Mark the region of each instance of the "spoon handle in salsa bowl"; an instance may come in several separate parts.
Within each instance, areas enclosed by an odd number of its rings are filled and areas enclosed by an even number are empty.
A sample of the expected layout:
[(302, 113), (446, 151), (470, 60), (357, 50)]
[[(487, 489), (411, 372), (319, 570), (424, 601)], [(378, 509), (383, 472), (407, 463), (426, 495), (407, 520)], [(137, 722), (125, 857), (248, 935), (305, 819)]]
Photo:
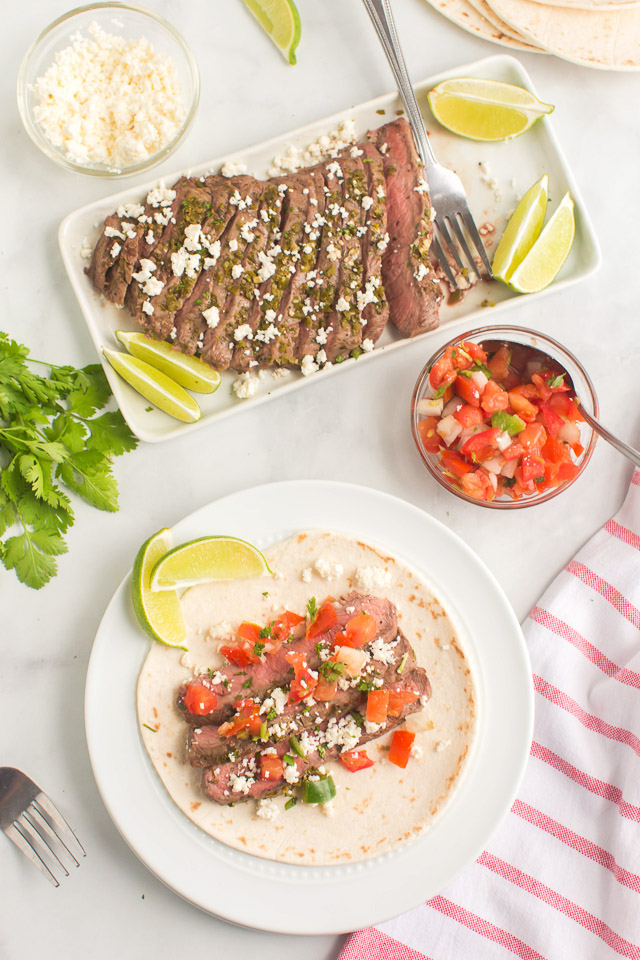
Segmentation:
[(638, 467), (640, 467), (640, 452), (612, 434), (590, 414), (586, 411), (583, 405), (580, 405), (580, 411), (585, 421), (592, 427), (594, 431), (616, 449), (630, 460)]

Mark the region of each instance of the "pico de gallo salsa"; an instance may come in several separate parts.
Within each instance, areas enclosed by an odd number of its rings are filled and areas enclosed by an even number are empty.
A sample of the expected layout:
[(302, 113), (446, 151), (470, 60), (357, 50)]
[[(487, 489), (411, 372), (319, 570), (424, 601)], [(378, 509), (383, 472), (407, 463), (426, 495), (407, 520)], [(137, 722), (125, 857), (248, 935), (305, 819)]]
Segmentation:
[(418, 401), (417, 412), (421, 417), (417, 429), (425, 451), (438, 455), (444, 478), (454, 487), (480, 501), (490, 502), (497, 498), (520, 500), (561, 485), (575, 478), (580, 470), (577, 461), (583, 452), (579, 424), (583, 419), (564, 370), (545, 353), (519, 344), (494, 341), (474, 342), (462, 341), (447, 348), (429, 371), (429, 396)]

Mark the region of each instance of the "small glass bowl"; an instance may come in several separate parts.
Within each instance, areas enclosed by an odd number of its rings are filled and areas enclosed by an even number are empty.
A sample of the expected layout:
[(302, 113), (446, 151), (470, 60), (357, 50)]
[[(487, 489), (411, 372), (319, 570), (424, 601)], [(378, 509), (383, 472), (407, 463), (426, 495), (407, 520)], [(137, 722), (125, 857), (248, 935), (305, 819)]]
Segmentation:
[[(193, 121), (199, 100), (200, 88), (199, 74), (196, 60), (181, 34), (165, 19), (152, 11), (139, 6), (115, 2), (92, 4), (74, 9), (55, 20), (36, 38), (27, 51), (20, 67), (17, 86), (18, 107), (22, 121), (30, 137), (43, 153), (66, 169), (96, 177), (113, 178), (133, 175), (155, 166), (175, 151), (186, 135)], [(35, 81), (44, 74), (53, 62), (55, 54), (70, 45), (72, 35), (81, 32), (85, 37), (87, 28), (94, 22), (109, 33), (132, 39), (146, 38), (157, 52), (171, 56), (176, 66), (177, 76), (183, 92), (185, 115), (182, 123), (170, 141), (149, 157), (118, 169), (111, 168), (104, 164), (80, 164), (69, 159), (61, 148), (54, 146), (46, 137), (34, 114), (34, 108), (37, 104), (34, 88)]]
[(411, 428), (418, 451), (428, 471), (447, 490), (467, 502), (498, 510), (518, 509), (546, 502), (565, 490), (580, 476), (591, 458), (598, 437), (585, 422), (580, 423), (581, 441), (585, 451), (573, 461), (578, 465), (579, 471), (575, 477), (556, 487), (516, 500), (506, 496), (492, 501), (482, 501), (468, 495), (457, 486), (455, 480), (444, 473), (444, 468), (437, 453), (430, 453), (424, 447), (418, 431), (418, 423), (422, 418), (418, 413), (418, 402), (429, 395), (429, 373), (433, 365), (444, 353), (446, 349), (464, 340), (480, 343), (484, 341), (498, 341), (528, 346), (545, 353), (557, 362), (571, 376), (576, 394), (587, 411), (597, 417), (599, 412), (598, 401), (592, 381), (579, 360), (565, 347), (555, 340), (537, 331), (515, 326), (486, 326), (460, 334), (447, 342), (430, 358), (418, 377), (413, 393), (411, 404)]

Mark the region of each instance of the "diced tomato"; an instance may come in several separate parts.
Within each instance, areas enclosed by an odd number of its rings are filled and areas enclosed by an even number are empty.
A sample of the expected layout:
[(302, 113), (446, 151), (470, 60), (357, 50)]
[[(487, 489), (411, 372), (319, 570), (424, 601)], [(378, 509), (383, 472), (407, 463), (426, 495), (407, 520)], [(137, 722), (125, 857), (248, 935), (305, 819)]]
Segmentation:
[(513, 411), (526, 422), (534, 422), (538, 413), (538, 408), (522, 393), (523, 387), (516, 387), (508, 392), (509, 400)]
[(504, 390), (493, 380), (489, 380), (484, 389), (481, 396), (481, 407), (486, 413), (490, 415), (499, 411), (507, 410), (509, 403), (509, 394)]
[(468, 404), (464, 404), (452, 414), (465, 429), (471, 427), (482, 424), (485, 418), (483, 413), (478, 407)]
[(405, 730), (396, 730), (393, 735), (388, 756), (389, 762), (403, 769), (407, 767), (415, 737), (415, 733)]
[(282, 615), (275, 620), (273, 624), (270, 639), (272, 643), (280, 645), (289, 639), (293, 629), (304, 620), (304, 618), (290, 611), (285, 611)]
[(369, 757), (365, 750), (351, 751), (346, 753), (342, 753), (339, 757), (340, 762), (351, 772), (355, 772), (372, 767), (375, 761)]
[(362, 610), (348, 621), (344, 631), (347, 641), (346, 645), (351, 647), (358, 648), (372, 641), (375, 637), (377, 630), (376, 622), (373, 616)]
[(389, 690), (388, 715), (394, 717), (399, 716), (407, 706), (416, 701), (419, 695), (416, 691), (406, 690)]
[(261, 780), (277, 781), (283, 779), (284, 775), (284, 765), (282, 760), (279, 756), (272, 754), (260, 754)]
[(543, 418), (545, 425), (550, 436), (555, 437), (564, 424), (564, 420), (553, 408), (548, 402), (542, 401), (539, 406), (540, 412)]
[(327, 631), (336, 623), (337, 619), (335, 610), (331, 602), (327, 599), (319, 609), (314, 619), (307, 627), (306, 635), (309, 639), (315, 637)]
[(569, 462), (560, 464), (558, 471), (558, 478), (561, 482), (565, 482), (569, 480), (573, 480), (579, 472), (579, 465)]
[(462, 478), (461, 483), (462, 490), (469, 496), (479, 500), (485, 501), (491, 499), (494, 492), (493, 488), (484, 471), (477, 470), (467, 474)]
[(370, 723), (380, 724), (386, 722), (388, 713), (389, 695), (389, 690), (374, 689), (369, 692), (367, 697), (366, 714), (366, 720)]
[(234, 645), (222, 645), (219, 652), (231, 663), (241, 668), (245, 668), (249, 665), (259, 662), (260, 658), (254, 651), (254, 642), (243, 641), (242, 643)]
[(583, 419), (578, 406), (573, 399), (566, 393), (559, 392), (553, 394), (549, 401), (550, 406), (562, 417), (573, 422)]
[(318, 701), (328, 702), (334, 698), (337, 692), (337, 680), (330, 681), (320, 677), (319, 678), (313, 693), (313, 698)]
[(557, 463), (570, 462), (571, 458), (566, 444), (553, 437), (548, 437), (540, 452), (547, 462)]
[(487, 360), (487, 354), (480, 344), (475, 343), (471, 341), (463, 341), (462, 346), (472, 359), (474, 361), (481, 363), (486, 364)]
[(491, 371), (492, 375), (498, 380), (504, 380), (508, 376), (511, 359), (511, 351), (504, 343), (486, 362), (488, 367)]
[[(544, 382), (546, 387), (553, 393), (567, 392), (570, 389), (564, 380), (565, 373), (561, 369), (558, 368), (554, 369), (547, 369), (539, 371), (539, 376)], [(555, 385), (552, 386), (559, 377), (563, 378)]]
[(472, 464), (460, 453), (456, 451), (443, 449), (441, 455), (441, 459), (444, 466), (458, 478), (462, 478), (466, 473), (470, 472), (473, 468)]
[(547, 385), (545, 379), (538, 373), (533, 373), (531, 379), (536, 388), (539, 397), (544, 401), (548, 400), (552, 396), (553, 392)]
[(262, 629), (259, 624), (245, 621), (240, 624), (237, 631), (237, 635), (239, 639), (247, 641), (253, 645), (260, 639), (259, 635)]
[(184, 699), (184, 704), (188, 712), (194, 715), (203, 716), (209, 714), (215, 710), (217, 706), (217, 697), (212, 691), (202, 684), (189, 684), (185, 690)]
[(290, 686), (290, 691), (288, 701), (290, 703), (298, 703), (312, 695), (318, 682), (318, 678), (311, 675), (305, 656), (299, 652), (292, 651), (285, 655), (285, 659), (290, 663), (294, 670), (294, 678)]
[(527, 452), (539, 453), (547, 439), (547, 433), (543, 425), (539, 423), (528, 424), (523, 431), (518, 435), (518, 442), (524, 447)]
[(417, 429), (425, 450), (431, 453), (437, 452), (442, 442), (440, 436), (437, 432), (436, 428), (438, 423), (438, 418), (434, 417), (426, 417), (418, 422)]
[(453, 364), (452, 355), (452, 348), (448, 347), (443, 356), (434, 363), (429, 374), (429, 381), (432, 388), (436, 390), (442, 385), (452, 384), (456, 376), (456, 371)]
[(524, 482), (532, 481), (539, 477), (544, 476), (544, 461), (542, 457), (527, 453), (521, 457), (519, 465), (516, 469), (516, 476)]
[(480, 391), (478, 387), (469, 377), (457, 376), (455, 382), (455, 391), (461, 399), (471, 406), (476, 407), (480, 407)]
[(521, 455), (524, 451), (524, 447), (519, 442), (515, 441), (502, 451), (502, 455), (506, 461), (515, 459)]
[(228, 737), (237, 735), (245, 731), (252, 736), (257, 736), (260, 731), (262, 722), (259, 711), (261, 705), (256, 701), (248, 698), (244, 698), (234, 703), (236, 714), (231, 720), (224, 723), (220, 726), (218, 732), (221, 737)]
[(496, 442), (501, 432), (499, 428), (491, 428), (475, 434), (464, 443), (461, 449), (461, 453), (470, 460), (480, 462), (492, 457), (496, 449)]

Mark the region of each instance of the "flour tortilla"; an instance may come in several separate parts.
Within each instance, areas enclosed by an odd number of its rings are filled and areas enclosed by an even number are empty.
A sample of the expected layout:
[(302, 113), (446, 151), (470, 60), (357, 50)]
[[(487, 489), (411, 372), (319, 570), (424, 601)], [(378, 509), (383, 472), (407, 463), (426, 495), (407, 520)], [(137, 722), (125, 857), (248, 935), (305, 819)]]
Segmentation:
[(587, 67), (609, 70), (628, 71), (640, 69), (640, 6), (609, 11), (574, 9), (544, 5), (533, 0), (487, 0), (494, 12), (531, 42), (564, 59)]
[[(428, 585), (403, 563), (345, 534), (310, 531), (279, 544), (265, 553), (275, 577), (207, 584), (190, 589), (183, 598), (189, 652), (184, 659), (198, 667), (217, 667), (225, 662), (217, 652), (225, 622), (235, 628), (243, 618), (265, 623), (286, 608), (303, 613), (309, 598), (338, 597), (356, 589), (390, 599), (398, 608), (399, 623), (431, 681), (432, 696), (424, 709), (408, 718), (406, 728), (415, 731), (419, 757), (411, 759), (405, 771), (386, 761), (391, 733), (367, 744), (366, 749), (377, 764), (369, 769), (351, 774), (337, 761), (327, 765), (338, 790), (328, 815), (322, 806), (299, 804), (285, 812), (285, 797), (277, 797), (278, 817), (268, 821), (257, 817), (257, 804), (252, 800), (226, 808), (206, 799), (201, 790), (202, 771), (189, 766), (186, 759), (186, 725), (175, 705), (176, 689), (193, 674), (181, 661), (181, 651), (153, 644), (141, 672), (138, 685), (138, 713), (142, 738), (159, 777), (178, 807), (200, 828), (223, 843), (256, 856), (289, 863), (326, 865), (362, 860), (393, 850), (426, 830), (457, 786), (472, 744), (476, 713), (473, 678), (456, 627)], [(300, 573), (321, 558), (341, 563), (344, 574), (328, 582), (313, 571), (310, 582), (303, 581)], [(367, 591), (356, 576), (371, 567), (388, 577), (388, 584)]]
[(466, 0), (426, 0), (432, 7), (448, 19), (470, 33), (488, 41), (523, 52), (536, 53), (546, 53), (546, 51), (524, 39), (518, 39), (505, 33), (486, 19)]
[(546, 6), (559, 7), (606, 12), (618, 9), (626, 10), (631, 9), (640, 5), (640, 0), (534, 0), (532, 1)]
[[(507, 36), (524, 44), (527, 43), (526, 39), (497, 16), (485, 0), (469, 0), (469, 2), (474, 9), (494, 27)], [(536, 52), (546, 52), (540, 50)]]

